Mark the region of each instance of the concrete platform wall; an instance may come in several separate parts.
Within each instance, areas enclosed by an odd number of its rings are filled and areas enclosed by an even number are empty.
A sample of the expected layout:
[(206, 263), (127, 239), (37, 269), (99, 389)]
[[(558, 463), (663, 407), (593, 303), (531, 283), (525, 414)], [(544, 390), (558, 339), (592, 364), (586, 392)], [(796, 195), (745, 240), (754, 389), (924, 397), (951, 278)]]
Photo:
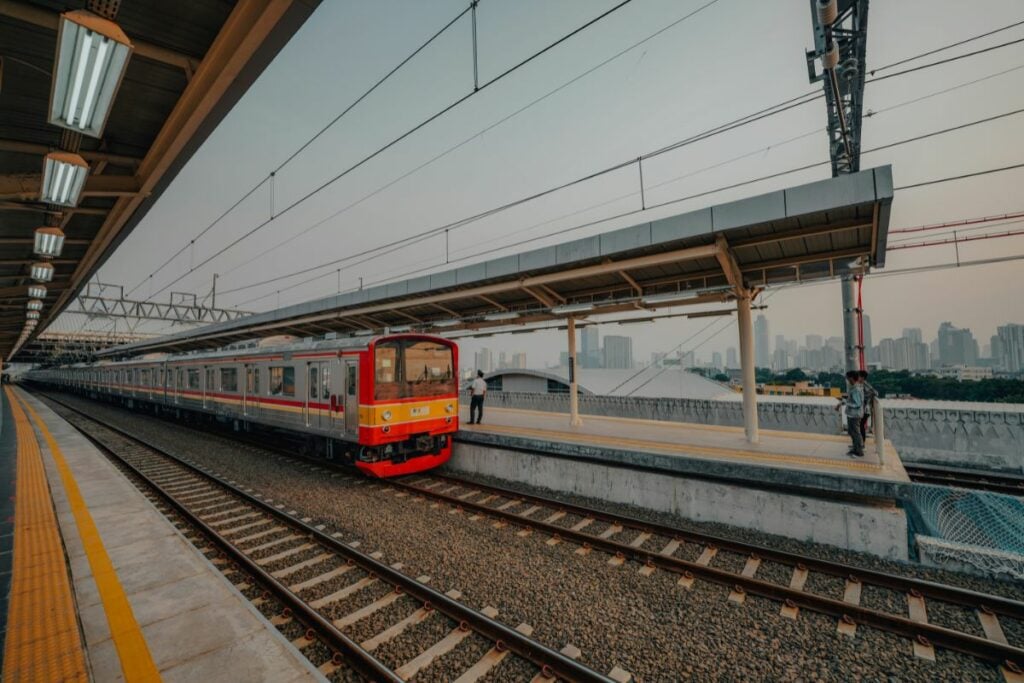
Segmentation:
[[(1024, 472), (1024, 406), (1002, 406), (986, 409), (921, 408), (901, 406), (899, 401), (885, 402), (886, 436), (898, 450), (903, 461), (1013, 472)], [(580, 395), (580, 412), (598, 415), (733, 426), (742, 426), (742, 403), (735, 401), (684, 399), (664, 399), (587, 395)], [(759, 403), (758, 412), (761, 426), (766, 429), (828, 434), (840, 433), (839, 415), (831, 405), (773, 400)], [(568, 412), (568, 395), (510, 392), (489, 392), (487, 400), (490, 406), (561, 412)]]
[(661, 473), (590, 463), (456, 442), (453, 456), (447, 467), (453, 470), (489, 476), (553, 490), (633, 505), (698, 521), (722, 523), (872, 554), (887, 559), (908, 560), (907, 521), (904, 511), (896, 506), (849, 503), (747, 488), (742, 486), (672, 476)]

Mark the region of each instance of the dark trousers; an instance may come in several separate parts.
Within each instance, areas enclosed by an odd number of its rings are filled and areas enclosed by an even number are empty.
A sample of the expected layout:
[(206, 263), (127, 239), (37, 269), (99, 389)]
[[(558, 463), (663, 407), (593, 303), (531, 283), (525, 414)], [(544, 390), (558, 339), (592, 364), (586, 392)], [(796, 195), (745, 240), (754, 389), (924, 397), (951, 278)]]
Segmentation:
[(862, 442), (866, 442), (867, 433), (867, 429), (870, 416), (869, 414), (865, 414), (861, 419), (860, 424), (860, 430), (862, 438)]
[(861, 433), (861, 417), (849, 417), (847, 420), (847, 429), (852, 441), (851, 452), (860, 455), (864, 455), (864, 439)]
[[(483, 395), (475, 395), (471, 397), (470, 412), (470, 424), (478, 423), (482, 420), (484, 397)], [(474, 420), (474, 414), (476, 415)]]

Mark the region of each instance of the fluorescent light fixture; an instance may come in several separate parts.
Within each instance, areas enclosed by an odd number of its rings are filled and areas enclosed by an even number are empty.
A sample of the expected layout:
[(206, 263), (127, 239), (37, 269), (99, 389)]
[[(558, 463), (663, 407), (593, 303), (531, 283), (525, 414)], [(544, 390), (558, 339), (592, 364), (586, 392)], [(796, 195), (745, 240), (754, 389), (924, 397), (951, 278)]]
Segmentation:
[(582, 313), (591, 311), (596, 307), (591, 303), (581, 303), (577, 304), (569, 304), (552, 307), (551, 312), (557, 314), (561, 314)]
[(47, 282), (53, 280), (54, 269), (53, 265), (45, 262), (36, 262), (31, 265), (30, 271), (30, 275), (32, 279), (38, 282)]
[(501, 321), (514, 320), (520, 317), (519, 313), (511, 311), (507, 311), (503, 312), (498, 312), (484, 315), (484, 321)]
[(43, 307), (43, 301), (36, 299), (32, 299), (27, 302), (26, 306), (27, 310), (32, 311), (41, 311)]
[(77, 206), (90, 168), (81, 156), (67, 152), (51, 152), (45, 156), (43, 165), (42, 182), (40, 189), (40, 200), (44, 202), (64, 206)]
[(646, 305), (669, 305), (675, 302), (682, 302), (694, 299), (702, 293), (698, 290), (689, 290), (650, 295), (641, 298), (641, 304)]
[(27, 292), (29, 298), (40, 299), (44, 299), (47, 295), (47, 287), (40, 285), (29, 285)]
[(31, 310), (26, 313), (26, 318), (29, 320), (38, 320), (40, 317), (40, 313), (37, 311), (31, 311)]
[(446, 320), (431, 321), (431, 325), (438, 327), (450, 327), (455, 326), (461, 324), (462, 321), (458, 319), (448, 319)]
[(352, 336), (370, 336), (374, 334), (374, 330), (370, 329), (361, 329), (353, 331)]
[(129, 39), (116, 23), (85, 10), (77, 10), (64, 13), (60, 18), (52, 79), (48, 123), (96, 138), (101, 137), (133, 49)]
[(41, 227), (36, 229), (34, 243), (34, 254), (46, 257), (56, 257), (61, 254), (65, 238), (63, 231), (57, 227)]
[(394, 326), (389, 328), (391, 333), (400, 333), (409, 332), (413, 329), (411, 325), (402, 325), (398, 326)]

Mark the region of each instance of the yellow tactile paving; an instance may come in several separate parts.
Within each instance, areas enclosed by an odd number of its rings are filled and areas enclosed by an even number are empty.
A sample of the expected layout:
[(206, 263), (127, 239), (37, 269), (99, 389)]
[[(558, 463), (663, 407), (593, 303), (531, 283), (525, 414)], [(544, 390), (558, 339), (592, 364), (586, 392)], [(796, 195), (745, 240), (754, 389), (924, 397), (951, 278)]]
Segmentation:
[[(24, 406), (45, 441), (58, 471), (99, 593), (125, 681), (129, 683), (158, 681), (162, 680), (133, 611), (79, 488), (59, 446), (45, 423), (27, 402)], [(21, 402), (12, 390), (6, 389), (13, 408), (17, 407), (27, 427), (28, 421), (20, 407)], [(34, 444), (35, 435), (31, 434)]]
[(13, 393), (7, 388), (17, 439), (17, 460), (13, 568), (2, 678), (6, 683), (73, 682), (89, 680), (83, 644), (76, 617), (76, 609), (56, 517), (46, 479), (39, 446), (27, 417), (17, 401), (11, 400)]

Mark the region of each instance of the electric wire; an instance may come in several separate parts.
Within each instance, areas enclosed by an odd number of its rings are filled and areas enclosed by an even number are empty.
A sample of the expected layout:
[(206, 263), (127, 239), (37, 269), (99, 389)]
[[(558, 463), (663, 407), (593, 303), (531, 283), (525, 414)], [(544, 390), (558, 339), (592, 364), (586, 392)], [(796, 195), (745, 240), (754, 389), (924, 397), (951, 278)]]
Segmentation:
[[(586, 181), (650, 158), (763, 119), (822, 98), (821, 92), (812, 92), (789, 99), (772, 106), (649, 153), (609, 167), (575, 180), (450, 224), (432, 230), (439, 232), (455, 229), (469, 223)], [(318, 193), (326, 187), (450, 110), (473, 95), (475, 91), (463, 97), (356, 164), (300, 198), (278, 213), (278, 217)], [(1024, 38), (948, 58), (891, 74), (865, 80), (870, 83), (909, 74), (974, 56), (1022, 42)], [(625, 0), (601, 15), (482, 85), (481, 90), (514, 71), (555, 46), (623, 6), (632, 0)], [(211, 261), (270, 223), (273, 219), (260, 224), (208, 257), (156, 292), (158, 294)], [(979, 38), (976, 37), (931, 50), (931, 55)], [(380, 249), (391, 247), (390, 243), (376, 247)], [(714, 0), (701, 8), (714, 4)], [(892, 65), (887, 65), (879, 69), (887, 68)]]
[[(733, 121), (645, 154), (617, 163), (576, 179), (452, 222), (423, 231), (417, 234), (365, 249), (359, 252), (290, 273), (223, 291), (225, 294), (284, 280), (312, 270), (317, 270), (353, 260), (386, 249), (382, 256), (393, 252), (396, 246), (412, 246), (423, 241), (427, 238), (463, 227), (468, 224), (588, 181), (615, 171), (627, 168), (637, 163), (638, 159), (647, 160), (737, 127)], [(679, 199), (668, 203), (675, 203), (701, 197), (710, 194), (737, 188), (781, 176), (807, 170), (829, 163), (825, 161), (810, 164), (771, 175), (718, 188)], [(930, 97), (949, 92), (963, 86), (970, 85), (1015, 71), (1024, 67), (1021, 65), (962, 84), (920, 97), (873, 113), (873, 115), (925, 100)], [(918, 140), (990, 121), (988, 119), (920, 136)], [(639, 213), (641, 211), (632, 211), (601, 219), (599, 223)], [(909, 142), (914, 140), (905, 140), (885, 146), (862, 151), (863, 154), (879, 151), (888, 147)], [(823, 97), (817, 93), (813, 99), (791, 104), (778, 111), (785, 111), (793, 107)], [(1021, 109), (992, 118), (992, 120), (1020, 113)], [(664, 203), (646, 206), (645, 210), (655, 209), (668, 204)], [(750, 121), (759, 120), (764, 117), (758, 111)], [(517, 246), (526, 242), (519, 241), (505, 246)], [(909, 72), (909, 71), (893, 74), (887, 78)], [(589, 223), (581, 227), (589, 227), (595, 223)], [(794, 98), (786, 102), (792, 102), (800, 98)], [(919, 68), (928, 68), (928, 64)], [(557, 232), (551, 235), (561, 234)]]
[(450, 28), (472, 8), (470, 4), (373, 84), (369, 89), (364, 92), (270, 172), (240, 198), (197, 234), (185, 245), (166, 260), (126, 294), (131, 294), (146, 281), (158, 273), (197, 240), (207, 233), (224, 218), (265, 184), (275, 174), (280, 171), (351, 111)]
[(619, 3), (517, 63), (444, 107), (345, 169), (287, 205), (274, 216), (262, 222), (218, 250), (160, 289), (155, 294), (161, 293), (200, 268), (270, 224), (276, 219), (288, 213), (336, 182), (456, 108), (476, 95), (520, 69), (551, 50), (624, 7), (634, 0), (622, 0)]

